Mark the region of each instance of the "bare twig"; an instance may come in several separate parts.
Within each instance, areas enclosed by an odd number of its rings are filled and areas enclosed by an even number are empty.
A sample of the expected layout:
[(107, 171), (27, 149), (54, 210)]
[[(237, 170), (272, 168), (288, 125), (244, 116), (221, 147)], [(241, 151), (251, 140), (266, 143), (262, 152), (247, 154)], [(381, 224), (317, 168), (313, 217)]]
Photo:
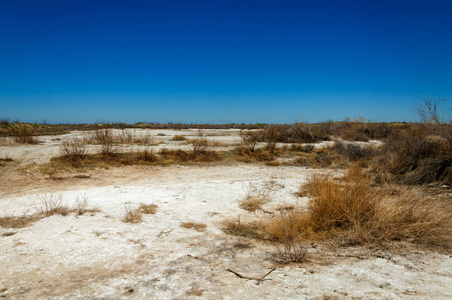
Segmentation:
[(173, 229), (167, 231), (163, 231), (163, 229), (157, 236), (157, 238), (159, 238), (163, 235), (165, 234), (169, 234), (172, 230)]
[(258, 281), (257, 284), (258, 286), (262, 280), (263, 282), (265, 278), (266, 277), (275, 270), (277, 269), (275, 268), (273, 268), (263, 276), (259, 278), (246, 276), (239, 273), (230, 269), (227, 269), (227, 271), (228, 271), (243, 279), (254, 280)]

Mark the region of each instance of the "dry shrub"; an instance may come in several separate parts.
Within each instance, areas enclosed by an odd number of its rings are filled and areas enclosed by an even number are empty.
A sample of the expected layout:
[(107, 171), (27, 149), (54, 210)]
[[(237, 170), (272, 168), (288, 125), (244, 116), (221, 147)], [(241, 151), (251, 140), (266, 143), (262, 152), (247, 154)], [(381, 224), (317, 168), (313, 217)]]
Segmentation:
[(267, 144), (267, 150), (271, 152), (274, 152), (276, 148), (276, 145), (280, 138), (281, 134), (281, 132), (279, 128), (275, 125), (270, 125), (266, 127), (265, 127), (262, 134)]
[(87, 211), (88, 203), (88, 199), (86, 195), (85, 195), (81, 197), (77, 197), (75, 204), (75, 211), (77, 215), (82, 215), (86, 213)]
[(180, 225), (180, 227), (188, 229), (193, 229), (199, 232), (204, 232), (207, 226), (207, 225), (201, 223), (189, 222), (182, 222)]
[(257, 196), (250, 196), (245, 199), (241, 201), (240, 200), (239, 206), (240, 208), (248, 211), (253, 212), (262, 208), (262, 204), (263, 205), (268, 202), (267, 201), (265, 198)]
[(344, 157), (336, 153), (333, 149), (333, 148), (328, 147), (315, 153), (315, 156), (310, 159), (309, 161), (311, 166), (319, 166), (323, 167), (332, 166), (340, 166), (342, 165), (344, 161)]
[(334, 151), (338, 154), (343, 155), (347, 160), (352, 161), (356, 161), (362, 159), (367, 159), (371, 158), (374, 152), (373, 150), (374, 149), (369, 146), (362, 146), (358, 144), (349, 143), (345, 143), (342, 141), (336, 141), (333, 147)]
[(114, 141), (120, 144), (133, 144), (135, 140), (135, 138), (134, 133), (133, 133), (130, 131), (123, 128), (119, 132), (116, 136), (113, 136)]
[(88, 212), (93, 214), (101, 211), (99, 208), (89, 208), (87, 195), (77, 197), (73, 208), (71, 208), (65, 204), (61, 194), (44, 194), (37, 196), (41, 203), (37, 207), (37, 212), (33, 214), (24, 214), (21, 216), (8, 216), (0, 217), (0, 227), (9, 228), (20, 228), (30, 226), (35, 222), (47, 217), (58, 214), (64, 216), (74, 212), (78, 215), (82, 215)]
[(7, 127), (8, 127), (10, 123), (9, 119), (5, 118), (1, 118), (0, 121), (0, 126)]
[(452, 183), (452, 143), (443, 137), (436, 135), (430, 135), (425, 127), (418, 127), (390, 136), (381, 150), (379, 156), (373, 163), (373, 170), (379, 173), (382, 178), (390, 177), (411, 184), (416, 184), (436, 182)]
[(205, 142), (198, 142), (198, 139), (195, 140), (192, 140), (193, 145), (193, 151), (188, 152), (180, 149), (175, 150), (171, 150), (164, 148), (159, 152), (160, 155), (164, 157), (164, 158), (173, 162), (210, 162), (222, 160), (222, 156), (220, 154), (206, 146)]
[(329, 134), (323, 133), (316, 129), (317, 126), (312, 125), (301, 122), (299, 122), (289, 125), (270, 125), (266, 127), (262, 130), (261, 137), (260, 141), (267, 142), (267, 147), (270, 151), (274, 150), (277, 142), (282, 143), (311, 143), (326, 140), (330, 140)]
[(340, 137), (345, 140), (352, 141), (361, 141), (365, 142), (369, 141), (369, 136), (370, 132), (365, 127), (351, 126), (348, 128), (342, 131)]
[(122, 221), (126, 223), (134, 223), (132, 224), (140, 223), (142, 220), (142, 213), (140, 209), (141, 208), (133, 209), (127, 205), (126, 207), (126, 211)]
[(104, 122), (100, 124), (101, 127), (95, 130), (92, 139), (95, 143), (101, 145), (100, 154), (109, 156), (120, 150), (121, 146), (121, 139), (115, 135), (111, 126), (108, 122)]
[(305, 226), (305, 221), (302, 214), (298, 214), (293, 210), (280, 210), (280, 214), (274, 219), (266, 225), (264, 229), (267, 235), (278, 251), (276, 258), (279, 263), (286, 263), (293, 262), (298, 263), (302, 262), (307, 252), (305, 247), (302, 244), (302, 238), (300, 234)]
[(187, 139), (185, 135), (176, 135), (174, 136), (173, 136), (171, 140), (174, 141), (185, 141)]
[(139, 211), (144, 214), (155, 214), (157, 211), (158, 206), (154, 204), (147, 204), (141, 203), (139, 207)]
[(77, 139), (74, 140), (69, 142), (65, 142), (60, 145), (60, 152), (64, 158), (68, 160), (73, 166), (80, 166), (85, 158), (86, 152), (87, 154), (85, 142), (81, 140)]
[(57, 214), (64, 216), (68, 215), (72, 210), (67, 206), (65, 202), (64, 202), (61, 194), (45, 194), (41, 195), (37, 195), (40, 201), (39, 207), (38, 205), (38, 210), (42, 215), (49, 216)]
[(318, 130), (315, 130), (315, 126), (310, 125), (302, 122), (298, 122), (288, 126), (285, 134), (281, 134), (280, 142), (299, 143), (309, 143), (321, 141), (325, 140), (329, 140), (330, 138), (328, 133), (324, 133)]
[(208, 143), (208, 141), (204, 138), (201, 137), (196, 139), (190, 140), (191, 143), (193, 148), (193, 157), (195, 160), (208, 161), (212, 161), (219, 160), (219, 155), (213, 150), (211, 148)]
[(246, 131), (241, 131), (240, 133), (241, 139), (241, 143), (240, 147), (244, 150), (246, 151), (253, 152), (255, 151), (255, 148), (258, 142), (262, 140), (262, 131), (254, 131), (248, 130)]
[(36, 137), (36, 131), (34, 126), (30, 124), (24, 123), (14, 123), (10, 125), (9, 130), (11, 135), (14, 136), (16, 142), (20, 143), (37, 144), (38, 144), (38, 141)]
[(143, 145), (145, 146), (141, 146), (140, 150), (137, 153), (139, 159), (145, 162), (152, 162), (150, 163), (156, 162), (158, 161), (158, 157), (154, 154), (152, 150), (149, 149), (149, 145)]
[(147, 134), (140, 137), (134, 137), (134, 144), (138, 144), (147, 146), (151, 146), (153, 143), (153, 139), (151, 134)]
[(100, 210), (98, 207), (91, 207), (90, 209), (88, 202), (88, 197), (85, 195), (84, 195), (82, 196), (77, 197), (73, 211), (77, 214), (75, 215), (82, 215), (86, 213), (89, 213), (94, 214), (101, 211)]

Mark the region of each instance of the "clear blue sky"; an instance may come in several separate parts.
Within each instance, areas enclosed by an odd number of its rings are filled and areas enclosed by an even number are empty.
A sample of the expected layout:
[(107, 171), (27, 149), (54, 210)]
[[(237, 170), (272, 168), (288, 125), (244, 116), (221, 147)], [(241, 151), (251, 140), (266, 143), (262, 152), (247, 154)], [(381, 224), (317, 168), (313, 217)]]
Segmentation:
[(422, 103), (422, 97), (452, 99), (452, 0), (371, 1), (295, 0), (291, 1), (209, 0), (126, 0), (0, 0), (0, 118), (25, 121), (70, 122), (94, 122), (100, 118), (111, 121), (134, 122), (141, 121), (203, 123), (292, 123), (300, 116), (309, 123), (328, 119), (339, 120), (360, 115), (375, 121), (418, 121), (413, 106)]

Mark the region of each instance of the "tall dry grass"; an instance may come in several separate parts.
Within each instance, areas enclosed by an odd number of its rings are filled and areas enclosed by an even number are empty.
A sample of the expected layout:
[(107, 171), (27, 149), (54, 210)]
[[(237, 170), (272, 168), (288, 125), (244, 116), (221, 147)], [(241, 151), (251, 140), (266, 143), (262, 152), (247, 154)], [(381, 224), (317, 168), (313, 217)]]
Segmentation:
[(439, 200), (425, 200), (420, 196), (408, 190), (403, 190), (396, 194), (390, 193), (385, 189), (372, 186), (372, 181), (364, 175), (359, 167), (353, 166), (348, 171), (342, 181), (333, 180), (329, 175), (313, 175), (303, 189), (311, 198), (307, 210), (297, 209), (285, 212), (265, 223), (265, 231), (274, 239), (284, 242), (288, 237), (293, 238), (299, 237), (321, 239), (337, 239), (343, 243), (350, 244), (378, 243), (387, 241), (404, 240), (418, 243), (431, 244), (450, 247), (452, 240), (452, 203)]
[(15, 141), (19, 143), (38, 144), (38, 141), (36, 137), (37, 134), (35, 128), (32, 124), (24, 123), (12, 123), (9, 127), (9, 133), (14, 137)]

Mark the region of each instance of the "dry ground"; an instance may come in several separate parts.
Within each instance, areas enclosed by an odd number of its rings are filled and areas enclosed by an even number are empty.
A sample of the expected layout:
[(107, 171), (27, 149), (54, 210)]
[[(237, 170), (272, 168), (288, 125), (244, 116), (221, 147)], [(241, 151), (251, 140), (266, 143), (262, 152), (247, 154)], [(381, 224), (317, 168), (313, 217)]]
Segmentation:
[[(59, 142), (88, 133), (75, 132), (64, 136), (41, 137), (42, 145), (19, 145), (4, 140), (0, 148), (0, 157), (6, 155), (14, 160), (0, 167), (0, 216), (21, 216), (35, 213), (42, 203), (42, 195), (61, 195), (64, 203), (72, 207), (79, 198), (86, 197), (89, 207), (99, 208), (99, 212), (51, 216), (41, 219), (29, 227), (19, 228), (0, 228), (0, 297), (15, 299), (59, 299), (63, 298), (114, 299), (188, 299), (192, 298), (219, 299), (443, 299), (452, 298), (452, 258), (450, 253), (417, 248), (407, 244), (398, 244), (390, 249), (379, 247), (329, 247), (323, 244), (307, 243), (308, 254), (304, 263), (281, 265), (274, 262), (275, 248), (270, 244), (225, 234), (221, 229), (223, 220), (259, 218), (263, 211), (250, 212), (239, 208), (240, 201), (250, 196), (264, 194), (269, 200), (262, 206), (268, 212), (283, 204), (295, 204), (306, 205), (308, 198), (293, 195), (312, 172), (330, 172), (339, 176), (339, 171), (307, 169), (303, 167), (285, 166), (273, 167), (260, 164), (217, 163), (206, 165), (157, 167), (153, 166), (133, 166), (88, 171), (89, 178), (71, 178), (55, 181), (33, 171), (29, 164), (42, 164), (59, 153)], [(173, 135), (196, 136), (197, 131), (152, 130), (154, 141), (165, 143), (153, 147), (190, 147), (182, 142), (170, 141)], [(135, 224), (122, 222), (126, 211), (138, 208), (141, 203), (158, 205), (156, 214), (143, 214), (141, 222)], [(238, 131), (217, 131), (205, 132), (208, 139), (221, 141), (227, 147), (239, 142)], [(261, 282), (239, 278), (227, 269), (252, 277), (261, 277), (273, 268), (277, 268)], [(190, 222), (207, 226), (202, 230), (180, 225)]]

